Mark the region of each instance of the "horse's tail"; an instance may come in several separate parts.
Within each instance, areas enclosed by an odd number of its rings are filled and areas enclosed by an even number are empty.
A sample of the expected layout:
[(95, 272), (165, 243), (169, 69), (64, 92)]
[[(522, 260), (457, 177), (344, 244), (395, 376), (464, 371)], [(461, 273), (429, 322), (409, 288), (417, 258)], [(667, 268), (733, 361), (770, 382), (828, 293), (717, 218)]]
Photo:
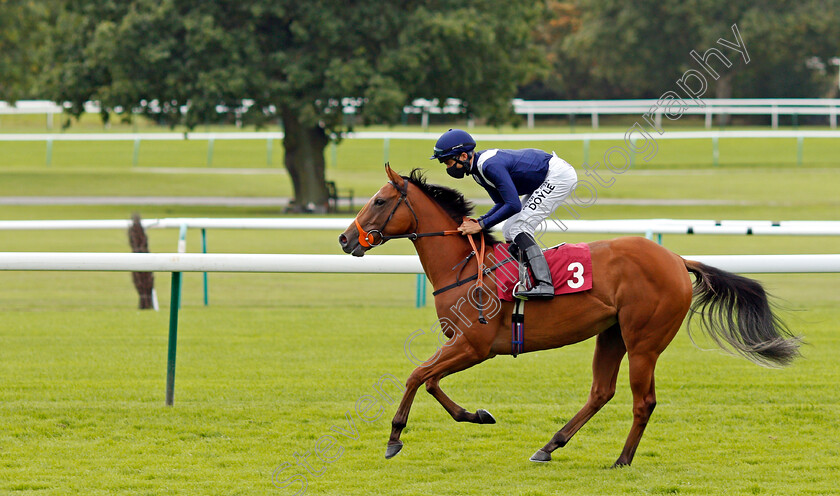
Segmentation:
[(773, 313), (766, 293), (760, 282), (694, 261), (684, 260), (686, 269), (696, 276), (693, 288), (694, 300), (690, 308), (689, 329), (693, 317), (700, 314), (702, 330), (722, 349), (744, 357), (757, 364), (767, 366), (786, 366), (799, 355), (800, 338), (795, 336), (783, 321)]

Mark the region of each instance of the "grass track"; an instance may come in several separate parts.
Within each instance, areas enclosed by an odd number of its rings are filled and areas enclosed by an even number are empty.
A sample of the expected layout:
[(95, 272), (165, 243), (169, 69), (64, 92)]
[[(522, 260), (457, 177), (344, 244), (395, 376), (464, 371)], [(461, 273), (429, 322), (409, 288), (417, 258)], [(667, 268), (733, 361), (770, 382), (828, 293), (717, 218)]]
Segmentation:
[[(322, 436), (333, 433), (344, 451), (332, 464), (311, 463), (320, 476), (308, 475), (308, 494), (647, 494), (832, 494), (837, 467), (836, 419), (840, 406), (833, 391), (840, 376), (836, 363), (840, 342), (836, 334), (840, 289), (835, 275), (779, 275), (760, 278), (791, 310), (784, 315), (806, 336), (805, 358), (786, 370), (768, 370), (714, 351), (697, 351), (683, 330), (663, 356), (657, 369), (658, 407), (631, 469), (604, 470), (617, 456), (629, 427), (631, 398), (624, 369), (616, 396), (549, 465), (532, 465), (526, 458), (581, 406), (589, 389), (592, 341), (557, 350), (495, 359), (444, 380), (445, 391), (469, 409), (488, 408), (500, 421), (494, 426), (456, 425), (428, 394), (419, 393), (404, 437), (405, 451), (387, 463), (382, 456), (394, 407), (384, 403), (380, 417), (366, 423), (354, 412), (358, 400), (375, 394), (374, 385), (387, 373), (403, 381), (413, 366), (403, 353), (404, 342), (415, 329), (428, 329), (436, 319), (431, 308), (413, 309), (413, 276), (338, 276), (211, 274), (211, 308), (201, 307), (200, 275), (186, 274), (180, 333), (175, 409), (163, 407), (169, 276), (156, 275), (164, 312), (138, 312), (126, 273), (1, 273), (0, 373), (2, 377), (0, 493), (21, 494), (293, 494), (300, 486), (271, 486), (273, 471), (313, 448)], [(320, 233), (274, 239), (278, 233), (220, 231), (211, 237), (220, 252), (238, 246), (250, 251), (302, 251), (296, 243), (329, 253), (333, 237)], [(665, 236), (669, 246), (684, 253), (775, 252), (798, 251), (782, 238)], [(67, 233), (62, 248), (75, 249), (86, 244), (118, 251), (122, 235), (103, 235), (94, 240), (82, 233)], [(175, 244), (175, 231), (151, 231), (154, 246)], [(358, 433), (350, 439), (330, 430), (332, 426), (348, 431), (347, 410)], [(417, 354), (434, 349), (430, 340), (414, 342)], [(410, 243), (389, 243), (384, 250), (404, 252)], [(280, 481), (304, 470), (287, 468)]]
[[(682, 332), (662, 358), (657, 372), (659, 405), (632, 468), (613, 471), (603, 469), (617, 457), (630, 423), (630, 396), (623, 371), (616, 396), (549, 465), (532, 465), (526, 458), (581, 406), (588, 390), (592, 342), (514, 358), (500, 357), (443, 381), (446, 392), (468, 408), (486, 407), (500, 420), (495, 426), (457, 425), (427, 394), (418, 394), (399, 458), (387, 462), (382, 458), (393, 404), (368, 423), (354, 412), (358, 399), (375, 394), (373, 386), (385, 373), (403, 379), (413, 367), (401, 351), (409, 333), (435, 320), (430, 309), (413, 309), (390, 293), (404, 293), (411, 282), (387, 277), (326, 281), (285, 281), (286, 275), (213, 277), (215, 293), (241, 295), (200, 308), (195, 277), (189, 282), (181, 324), (175, 409), (162, 407), (167, 314), (135, 311), (107, 300), (74, 308), (73, 298), (24, 310), (3, 310), (2, 388), (0, 491), (16, 494), (74, 494), (158, 494), (168, 489), (181, 494), (293, 494), (294, 485), (281, 490), (270, 485), (273, 470), (308, 450), (324, 435), (333, 433), (343, 449), (341, 457), (329, 465), (311, 462), (316, 472), (326, 467), (322, 477), (309, 476), (309, 494), (620, 494), (624, 493), (747, 494), (832, 494), (838, 462), (836, 418), (840, 408), (833, 390), (840, 377), (835, 358), (840, 349), (835, 327), (838, 301), (834, 276), (775, 276), (764, 280), (802, 314), (792, 318), (806, 328), (805, 358), (786, 370), (767, 370), (717, 352), (697, 351)], [(371, 305), (351, 296), (318, 302), (313, 296), (337, 282), (350, 287), (373, 287)], [(331, 432), (330, 428), (351, 429), (344, 414), (349, 410), (358, 433), (353, 440)], [(125, 283), (114, 299), (132, 294)]]

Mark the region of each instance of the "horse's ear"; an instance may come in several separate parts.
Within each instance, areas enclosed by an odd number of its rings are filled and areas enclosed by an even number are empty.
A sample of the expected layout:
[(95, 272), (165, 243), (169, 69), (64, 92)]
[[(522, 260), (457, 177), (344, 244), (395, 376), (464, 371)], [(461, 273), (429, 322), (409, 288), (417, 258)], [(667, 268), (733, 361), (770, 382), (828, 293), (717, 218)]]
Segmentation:
[(399, 174), (392, 170), (389, 163), (386, 163), (385, 166), (386, 173), (390, 181), (393, 182), (396, 187), (401, 191), (405, 191), (405, 179), (399, 175)]

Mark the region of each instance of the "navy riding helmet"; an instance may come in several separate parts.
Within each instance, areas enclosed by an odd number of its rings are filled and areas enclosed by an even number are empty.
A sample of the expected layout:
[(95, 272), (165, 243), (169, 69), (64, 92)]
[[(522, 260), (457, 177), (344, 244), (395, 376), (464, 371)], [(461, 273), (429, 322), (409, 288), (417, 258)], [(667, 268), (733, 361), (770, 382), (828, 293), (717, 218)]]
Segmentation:
[(462, 152), (469, 152), (475, 149), (476, 143), (470, 134), (465, 131), (457, 129), (450, 129), (437, 140), (434, 149), (434, 155), (429, 159), (437, 159), (442, 163), (449, 159), (459, 156)]

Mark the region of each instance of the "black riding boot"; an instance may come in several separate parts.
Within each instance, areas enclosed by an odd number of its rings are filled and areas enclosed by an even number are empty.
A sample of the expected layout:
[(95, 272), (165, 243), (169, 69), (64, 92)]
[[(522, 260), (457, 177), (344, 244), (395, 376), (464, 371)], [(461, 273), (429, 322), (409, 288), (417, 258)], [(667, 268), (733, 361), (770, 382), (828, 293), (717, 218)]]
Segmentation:
[(554, 290), (551, 273), (546, 260), (541, 249), (531, 235), (524, 233), (520, 233), (515, 237), (514, 242), (518, 247), (523, 259), (523, 263), (530, 268), (534, 279), (534, 285), (531, 289), (517, 291), (514, 296), (518, 298), (552, 298), (554, 295)]

